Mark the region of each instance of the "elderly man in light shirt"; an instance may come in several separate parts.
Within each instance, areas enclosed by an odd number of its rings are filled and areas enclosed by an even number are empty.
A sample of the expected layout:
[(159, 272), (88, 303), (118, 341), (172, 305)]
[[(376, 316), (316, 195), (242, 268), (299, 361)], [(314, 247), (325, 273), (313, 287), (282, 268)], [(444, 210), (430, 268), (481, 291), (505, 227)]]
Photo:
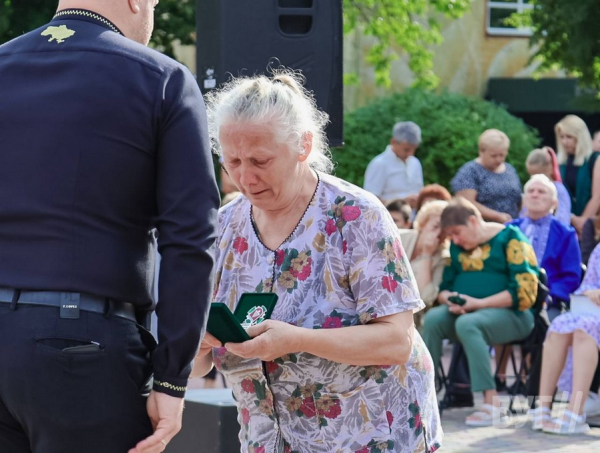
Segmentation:
[(408, 201), (414, 209), (418, 194), (423, 187), (423, 175), (421, 163), (414, 155), (421, 142), (421, 128), (412, 121), (396, 123), (392, 131), (392, 137), (385, 151), (373, 159), (368, 166), (365, 174), (364, 189), (372, 193), (384, 202), (399, 198)]

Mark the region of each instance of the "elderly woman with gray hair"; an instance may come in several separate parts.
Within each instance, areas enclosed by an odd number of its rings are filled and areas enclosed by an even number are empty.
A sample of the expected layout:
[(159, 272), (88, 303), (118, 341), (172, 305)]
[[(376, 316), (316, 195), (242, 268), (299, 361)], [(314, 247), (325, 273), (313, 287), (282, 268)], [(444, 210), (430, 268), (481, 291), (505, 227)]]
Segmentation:
[(270, 79), (263, 76), (235, 79), (208, 99), (210, 132), (215, 145), (223, 154), (225, 168), (243, 195), (220, 210), (220, 233), (216, 255), (215, 301), (224, 302), (234, 309), (241, 294), (249, 292), (270, 292), (279, 295), (270, 319), (249, 328), (250, 341), (222, 344), (208, 333), (196, 359), (195, 374), (203, 375), (214, 365), (227, 377), (237, 402), (242, 452), (433, 452), (439, 448), (442, 436), (435, 391), (432, 359), (413, 323), (413, 313), (424, 307), (400, 240), (398, 230), (382, 204), (375, 197), (361, 189), (327, 174), (332, 165), (327, 155), (324, 128), (327, 119), (293, 73), (281, 73)]
[(419, 192), (423, 187), (423, 173), (421, 163), (414, 155), (421, 142), (421, 130), (418, 125), (410, 121), (396, 123), (392, 131), (392, 137), (389, 144), (384, 152), (373, 159), (366, 169), (364, 184), (364, 189), (372, 193), (384, 202), (400, 198), (410, 203), (412, 208), (416, 208), (416, 203)]

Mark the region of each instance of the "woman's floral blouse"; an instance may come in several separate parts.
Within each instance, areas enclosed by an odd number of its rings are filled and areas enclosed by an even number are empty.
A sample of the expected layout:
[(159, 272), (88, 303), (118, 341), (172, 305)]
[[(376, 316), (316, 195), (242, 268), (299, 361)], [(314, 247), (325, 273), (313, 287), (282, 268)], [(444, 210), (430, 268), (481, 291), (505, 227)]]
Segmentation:
[(450, 249), (450, 263), (445, 269), (442, 283), (439, 289), (452, 291), (478, 298), (484, 298), (508, 289), (513, 299), (513, 309), (520, 311), (532, 308), (535, 303), (537, 295), (539, 270), (535, 253), (526, 236), (515, 226), (509, 225), (486, 243), (482, 244), (472, 251), (466, 251), (452, 242)]
[[(320, 181), (306, 213), (291, 236), (276, 250), (270, 250), (261, 243), (251, 222), (251, 206), (246, 198), (240, 197), (220, 211), (220, 236), (218, 243), (215, 300), (227, 303), (233, 310), (241, 293), (274, 291), (280, 296), (271, 318), (309, 329), (331, 329), (367, 323), (375, 318), (410, 310), (417, 311), (424, 307), (399, 239), (398, 230), (382, 205), (371, 194), (331, 176), (320, 174)], [(258, 360), (246, 360), (228, 353), (222, 348), (213, 351), (215, 365), (231, 383), (238, 406), (242, 452), (294, 452), (308, 453), (325, 452), (432, 452), (439, 448), (442, 436), (434, 385), (432, 360), (419, 334), (415, 331), (414, 348), (409, 362), (402, 366), (354, 366), (337, 363), (306, 353), (290, 354), (264, 364)]]

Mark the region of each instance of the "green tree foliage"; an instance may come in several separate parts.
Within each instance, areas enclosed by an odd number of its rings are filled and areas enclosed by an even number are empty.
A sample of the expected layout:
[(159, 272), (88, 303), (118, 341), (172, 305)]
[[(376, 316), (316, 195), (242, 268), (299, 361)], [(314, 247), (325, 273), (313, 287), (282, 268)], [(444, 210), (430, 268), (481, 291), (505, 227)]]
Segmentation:
[[(152, 37), (151, 45), (170, 56), (174, 56), (173, 42), (178, 39), (183, 44), (193, 44), (195, 36), (195, 0), (161, 0), (156, 8), (155, 21), (155, 30)], [(1, 44), (43, 25), (49, 21), (55, 13), (58, 1), (38, 0), (17, 1), (13, 0), (0, 0), (0, 44)]]
[(196, 4), (195, 0), (161, 0), (156, 8), (155, 21), (155, 29), (151, 41), (151, 45), (169, 56), (174, 57), (174, 50), (173, 45), (174, 41), (178, 40), (184, 45), (188, 45), (195, 44), (196, 27), (195, 18)]
[(507, 161), (515, 166), (523, 181), (527, 176), (524, 163), (528, 153), (539, 145), (540, 140), (537, 132), (496, 104), (476, 98), (448, 92), (438, 94), (425, 90), (414, 88), (374, 102), (345, 115), (345, 147), (331, 150), (336, 166), (336, 175), (362, 187), (366, 168), (371, 159), (383, 151), (390, 141), (392, 127), (398, 121), (412, 120), (422, 127), (422, 143), (416, 154), (423, 166), (425, 183), (439, 183), (449, 188), (449, 182), (463, 164), (478, 156), (478, 137), (485, 129), (494, 128), (502, 130), (510, 137), (511, 144)]
[(1, 44), (32, 30), (42, 25), (50, 20), (56, 9), (57, 1), (55, 2), (44, 0), (34, 0), (22, 1), (0, 0), (0, 44)]
[[(377, 85), (390, 86), (391, 82), (389, 75), (392, 61), (405, 51), (409, 58), (409, 66), (415, 77), (414, 86), (429, 88), (436, 87), (440, 80), (433, 71), (433, 53), (430, 47), (443, 41), (440, 29), (440, 24), (436, 17), (444, 16), (455, 19), (470, 9), (471, 0), (344, 0), (344, 28), (346, 33), (359, 29), (366, 35), (373, 36), (376, 42), (367, 55), (367, 60), (375, 69)], [(351, 74), (346, 80), (352, 80)]]
[(531, 0), (534, 8), (512, 18), (510, 22), (519, 25), (532, 27), (533, 33), (530, 43), (537, 49), (534, 58), (541, 62), (540, 71), (558, 69), (563, 69), (580, 79), (581, 83), (596, 90), (600, 90), (600, 7), (598, 0)]
[[(437, 86), (439, 80), (433, 71), (433, 53), (430, 47), (443, 42), (438, 18), (444, 17), (457, 18), (469, 10), (471, 0), (343, 0), (344, 12), (344, 30), (347, 34), (359, 28), (364, 34), (375, 37), (376, 44), (369, 50), (367, 60), (375, 69), (377, 84), (387, 86), (391, 83), (389, 74), (392, 61), (405, 52), (409, 58), (409, 66), (415, 77), (414, 85), (429, 88)], [(156, 11), (156, 24), (151, 45), (170, 56), (174, 55), (173, 42), (178, 39), (182, 44), (195, 44), (195, 14), (196, 2), (192, 0), (161, 0)], [(40, 0), (17, 1), (13, 0), (0, 0), (0, 44), (45, 24), (52, 17), (58, 1)], [(347, 74), (346, 81), (357, 80), (356, 74)]]

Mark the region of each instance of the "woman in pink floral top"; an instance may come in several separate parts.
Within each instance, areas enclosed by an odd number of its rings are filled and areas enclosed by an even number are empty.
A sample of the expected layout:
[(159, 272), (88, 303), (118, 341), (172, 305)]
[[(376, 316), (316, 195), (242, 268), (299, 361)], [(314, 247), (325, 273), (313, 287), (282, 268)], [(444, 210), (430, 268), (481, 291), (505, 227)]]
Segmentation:
[(434, 385), (432, 360), (413, 324), (413, 313), (424, 307), (391, 217), (380, 202), (362, 189), (326, 174), (332, 164), (324, 153), (323, 129), (326, 119), (293, 75), (279, 74), (272, 81), (262, 76), (236, 80), (209, 101), (211, 132), (222, 149), (225, 167), (243, 195), (221, 210), (214, 299), (234, 308), (242, 292), (275, 292), (280, 297), (270, 319), (247, 330), (253, 340), (209, 350), (220, 343), (208, 334), (197, 359), (196, 374), (207, 373), (213, 362), (231, 383), (238, 406), (242, 452), (307, 452), (433, 452), (439, 448), (442, 437)]

